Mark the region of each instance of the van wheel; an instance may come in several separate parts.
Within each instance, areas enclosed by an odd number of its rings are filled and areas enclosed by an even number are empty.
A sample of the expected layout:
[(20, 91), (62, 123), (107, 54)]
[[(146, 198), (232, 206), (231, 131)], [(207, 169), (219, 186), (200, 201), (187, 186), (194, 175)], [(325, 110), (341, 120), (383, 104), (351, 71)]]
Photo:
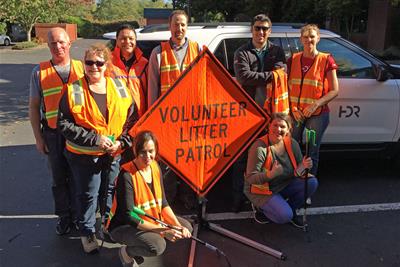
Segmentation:
[(9, 46), (10, 44), (10, 40), (6, 39), (5, 38), (4, 43), (5, 46)]

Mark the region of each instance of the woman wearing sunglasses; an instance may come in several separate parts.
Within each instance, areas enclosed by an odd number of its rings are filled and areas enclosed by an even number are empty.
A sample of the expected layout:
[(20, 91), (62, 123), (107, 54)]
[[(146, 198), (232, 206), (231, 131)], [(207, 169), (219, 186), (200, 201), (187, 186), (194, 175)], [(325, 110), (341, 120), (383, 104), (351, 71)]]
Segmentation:
[(114, 181), (119, 171), (120, 152), (132, 144), (127, 132), (137, 120), (137, 116), (135, 104), (125, 85), (122, 81), (106, 77), (105, 73), (110, 60), (110, 52), (107, 47), (101, 44), (92, 45), (85, 53), (84, 62), (85, 76), (76, 82), (69, 84), (60, 102), (58, 124), (60, 131), (66, 138), (66, 147), (65, 154), (71, 168), (73, 176), (73, 184), (75, 188), (78, 211), (78, 224), (83, 248), (86, 253), (91, 253), (98, 250), (98, 245), (95, 234), (96, 212), (98, 201), (100, 206), (100, 211), (103, 217), (103, 222), (107, 218), (111, 207)]

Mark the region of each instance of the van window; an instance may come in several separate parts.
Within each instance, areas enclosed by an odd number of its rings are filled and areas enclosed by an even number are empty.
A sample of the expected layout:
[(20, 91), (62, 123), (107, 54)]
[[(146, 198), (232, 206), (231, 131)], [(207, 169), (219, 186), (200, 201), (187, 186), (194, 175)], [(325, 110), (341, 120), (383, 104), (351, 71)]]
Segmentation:
[(151, 54), (152, 50), (162, 42), (160, 41), (137, 41), (137, 45), (142, 51), (145, 58), (149, 59)]
[[(369, 78), (374, 79), (374, 75), (372, 65), (372, 63), (364, 57), (355, 52), (349, 48), (331, 39), (326, 38), (322, 38), (318, 44), (318, 51), (324, 52), (332, 54), (338, 66), (337, 75), (340, 78)], [(302, 45), (298, 38), (289, 38), (289, 42), (293, 53), (298, 52), (303, 50)]]
[(362, 56), (350, 49), (332, 40), (322, 37), (318, 45), (318, 49), (324, 52), (328, 52), (332, 54), (339, 68), (337, 72), (338, 77), (345, 78), (369, 78), (374, 79), (373, 69), (371, 62)]
[(218, 59), (224, 66), (232, 76), (235, 76), (234, 71), (233, 63), (234, 57), (234, 52), (241, 46), (250, 40), (250, 38), (234, 38), (230, 39), (226, 39), (220, 42), (215, 51), (214, 54)]

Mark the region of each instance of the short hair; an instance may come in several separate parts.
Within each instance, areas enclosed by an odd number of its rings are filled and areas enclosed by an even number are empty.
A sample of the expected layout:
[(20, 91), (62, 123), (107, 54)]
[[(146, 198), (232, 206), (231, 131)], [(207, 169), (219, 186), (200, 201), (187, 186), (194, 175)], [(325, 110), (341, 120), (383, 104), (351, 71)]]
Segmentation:
[(132, 25), (128, 24), (123, 24), (119, 26), (116, 32), (116, 38), (118, 38), (120, 32), (127, 29), (130, 30), (132, 30), (134, 32), (135, 36), (135, 38), (137, 37), (135, 29)]
[(134, 138), (134, 142), (133, 151), (136, 158), (144, 147), (145, 143), (149, 141), (153, 141), (154, 143), (155, 148), (156, 156), (158, 155), (159, 148), (157, 139), (154, 133), (150, 131), (146, 130), (144, 131), (140, 131)]
[(251, 28), (255, 23), (256, 22), (258, 21), (263, 22), (268, 22), (270, 27), (272, 26), (272, 23), (270, 19), (267, 15), (263, 14), (259, 14), (255, 16), (254, 16), (251, 22)]
[(271, 116), (270, 122), (268, 123), (272, 123), (272, 121), (276, 119), (285, 121), (287, 124), (289, 129), (293, 128), (292, 127), (292, 121), (291, 116), (285, 113), (272, 113)]
[(184, 10), (174, 10), (174, 12), (173, 10), (169, 16), (169, 24), (170, 24), (174, 15), (184, 15), (186, 17), (187, 21), (188, 24), (189, 22), (189, 18), (187, 14)]
[(49, 44), (51, 37), (52, 39), (52, 33), (58, 31), (62, 32), (65, 36), (68, 42), (70, 42), (70, 38), (68, 34), (64, 28), (58, 27), (54, 27), (50, 29), (47, 33), (47, 41)]
[(318, 36), (320, 35), (320, 31), (319, 27), (315, 24), (306, 24), (306, 25), (302, 27), (300, 31), (302, 37), (304, 33), (306, 33), (312, 30), (315, 30)]
[(104, 58), (104, 59), (107, 64), (111, 58), (111, 53), (108, 47), (105, 45), (101, 43), (96, 43), (92, 45), (85, 51), (85, 54), (84, 59), (86, 59), (89, 54), (93, 54), (100, 57)]

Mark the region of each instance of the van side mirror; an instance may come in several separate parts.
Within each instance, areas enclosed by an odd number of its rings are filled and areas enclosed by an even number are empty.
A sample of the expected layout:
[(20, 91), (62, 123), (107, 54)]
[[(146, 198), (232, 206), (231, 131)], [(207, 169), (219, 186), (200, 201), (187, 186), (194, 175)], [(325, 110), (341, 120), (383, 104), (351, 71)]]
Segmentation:
[(374, 65), (374, 72), (376, 76), (376, 80), (382, 82), (383, 82), (393, 77), (392, 76), (392, 75), (384, 66), (380, 65)]

